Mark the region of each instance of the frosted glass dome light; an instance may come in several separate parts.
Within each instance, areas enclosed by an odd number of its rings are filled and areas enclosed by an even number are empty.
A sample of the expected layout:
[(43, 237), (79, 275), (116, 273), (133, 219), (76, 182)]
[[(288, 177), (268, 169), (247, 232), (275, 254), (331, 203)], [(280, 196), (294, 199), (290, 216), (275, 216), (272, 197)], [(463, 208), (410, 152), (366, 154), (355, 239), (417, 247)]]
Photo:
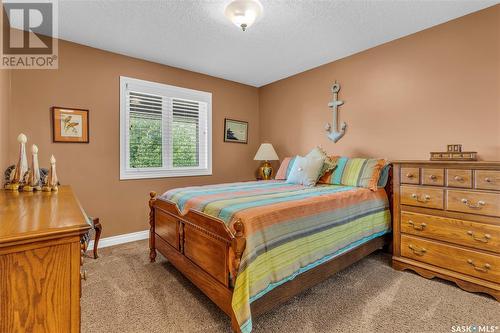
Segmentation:
[(261, 14), (263, 10), (261, 3), (257, 0), (234, 0), (227, 5), (224, 12), (225, 16), (237, 26), (241, 28), (244, 31), (252, 25), (257, 19)]

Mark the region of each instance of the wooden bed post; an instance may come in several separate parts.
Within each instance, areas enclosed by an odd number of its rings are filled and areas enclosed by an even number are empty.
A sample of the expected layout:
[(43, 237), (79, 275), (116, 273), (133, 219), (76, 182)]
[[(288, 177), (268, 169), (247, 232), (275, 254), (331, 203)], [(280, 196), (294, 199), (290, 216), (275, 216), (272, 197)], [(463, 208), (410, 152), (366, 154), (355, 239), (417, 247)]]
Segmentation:
[(236, 281), (236, 277), (238, 273), (242, 255), (246, 245), (246, 239), (244, 236), (244, 226), (241, 219), (237, 219), (233, 226), (235, 231), (235, 233), (231, 246), (234, 252), (233, 268), (232, 277), (231, 275), (232, 282), (233, 287)]
[[(385, 187), (385, 190), (388, 198), (389, 204), (389, 209), (391, 216), (391, 224), (393, 220), (393, 199), (394, 195), (393, 190), (393, 166), (391, 163), (391, 166), (389, 170), (389, 175), (387, 183)], [(393, 246), (392, 237), (390, 237), (390, 241), (386, 242), (383, 249), (386, 253), (388, 253), (392, 255), (393, 251)]]
[(385, 187), (385, 190), (388, 197), (389, 203), (389, 207), (392, 215), (393, 207), (393, 194), (394, 196), (393, 189), (393, 167), (391, 163), (391, 166), (389, 170), (389, 174), (387, 183)]
[(156, 200), (156, 192), (152, 191), (150, 193), (149, 205), (150, 209), (149, 217), (150, 231), (149, 244), (150, 250), (149, 257), (151, 262), (155, 262), (156, 257), (155, 238), (155, 208), (153, 207)]
[[(239, 269), (241, 262), (241, 258), (246, 245), (246, 239), (244, 236), (244, 226), (241, 219), (237, 219), (233, 226), (235, 231), (234, 237), (232, 240), (231, 246), (234, 252), (233, 269), (232, 276), (231, 274), (232, 286), (234, 287), (236, 283), (236, 279)], [(233, 312), (230, 317), (231, 317), (231, 325), (233, 333), (241, 333), (239, 325)]]

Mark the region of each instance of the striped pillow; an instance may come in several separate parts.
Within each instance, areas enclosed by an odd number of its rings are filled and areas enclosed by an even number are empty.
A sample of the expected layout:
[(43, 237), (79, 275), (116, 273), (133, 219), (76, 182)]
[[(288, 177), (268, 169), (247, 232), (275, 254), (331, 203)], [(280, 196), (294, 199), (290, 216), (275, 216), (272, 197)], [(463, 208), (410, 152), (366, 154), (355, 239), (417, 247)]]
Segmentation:
[(382, 188), (386, 186), (389, 178), (390, 168), (391, 170), (391, 164), (387, 164), (381, 169), (380, 176), (377, 186), (378, 188)]
[(372, 190), (377, 190), (377, 185), (381, 171), (385, 164), (385, 159), (368, 159), (358, 158), (338, 157), (332, 157), (332, 159), (337, 161), (337, 166), (331, 174), (327, 174), (319, 180), (323, 183), (338, 185), (354, 186), (368, 188)]
[(276, 180), (285, 180), (287, 179), (292, 167), (296, 157), (287, 157), (285, 158), (284, 158), (276, 174), (275, 179)]

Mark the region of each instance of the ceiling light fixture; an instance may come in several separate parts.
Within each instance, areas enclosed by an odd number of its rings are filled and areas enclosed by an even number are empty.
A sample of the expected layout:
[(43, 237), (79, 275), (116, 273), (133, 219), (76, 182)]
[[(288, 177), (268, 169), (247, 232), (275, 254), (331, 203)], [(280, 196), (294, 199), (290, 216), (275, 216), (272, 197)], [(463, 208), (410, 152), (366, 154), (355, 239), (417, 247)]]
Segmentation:
[(261, 3), (257, 0), (234, 0), (229, 3), (226, 7), (224, 13), (227, 18), (244, 31), (248, 28), (255, 22), (262, 12), (263, 9)]

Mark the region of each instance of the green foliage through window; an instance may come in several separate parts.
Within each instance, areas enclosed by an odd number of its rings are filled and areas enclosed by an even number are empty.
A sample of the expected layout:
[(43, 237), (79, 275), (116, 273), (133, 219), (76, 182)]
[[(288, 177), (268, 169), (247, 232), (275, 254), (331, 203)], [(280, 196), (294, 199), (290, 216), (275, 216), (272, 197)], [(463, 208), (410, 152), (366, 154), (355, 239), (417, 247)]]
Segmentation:
[[(147, 118), (130, 115), (130, 168), (147, 168), (162, 167), (162, 132), (161, 117), (151, 117)], [(197, 121), (182, 121), (174, 119), (172, 129), (173, 149), (172, 153), (173, 161), (173, 167), (195, 167), (199, 166), (198, 150), (198, 126)]]
[(199, 165), (198, 158), (198, 125), (197, 120), (188, 121), (174, 118), (172, 130), (173, 138), (173, 167), (195, 167)]
[(130, 118), (130, 130), (129, 134), (130, 150), (130, 168), (145, 168), (162, 167), (162, 132), (161, 117), (147, 117), (135, 116), (131, 113)]

